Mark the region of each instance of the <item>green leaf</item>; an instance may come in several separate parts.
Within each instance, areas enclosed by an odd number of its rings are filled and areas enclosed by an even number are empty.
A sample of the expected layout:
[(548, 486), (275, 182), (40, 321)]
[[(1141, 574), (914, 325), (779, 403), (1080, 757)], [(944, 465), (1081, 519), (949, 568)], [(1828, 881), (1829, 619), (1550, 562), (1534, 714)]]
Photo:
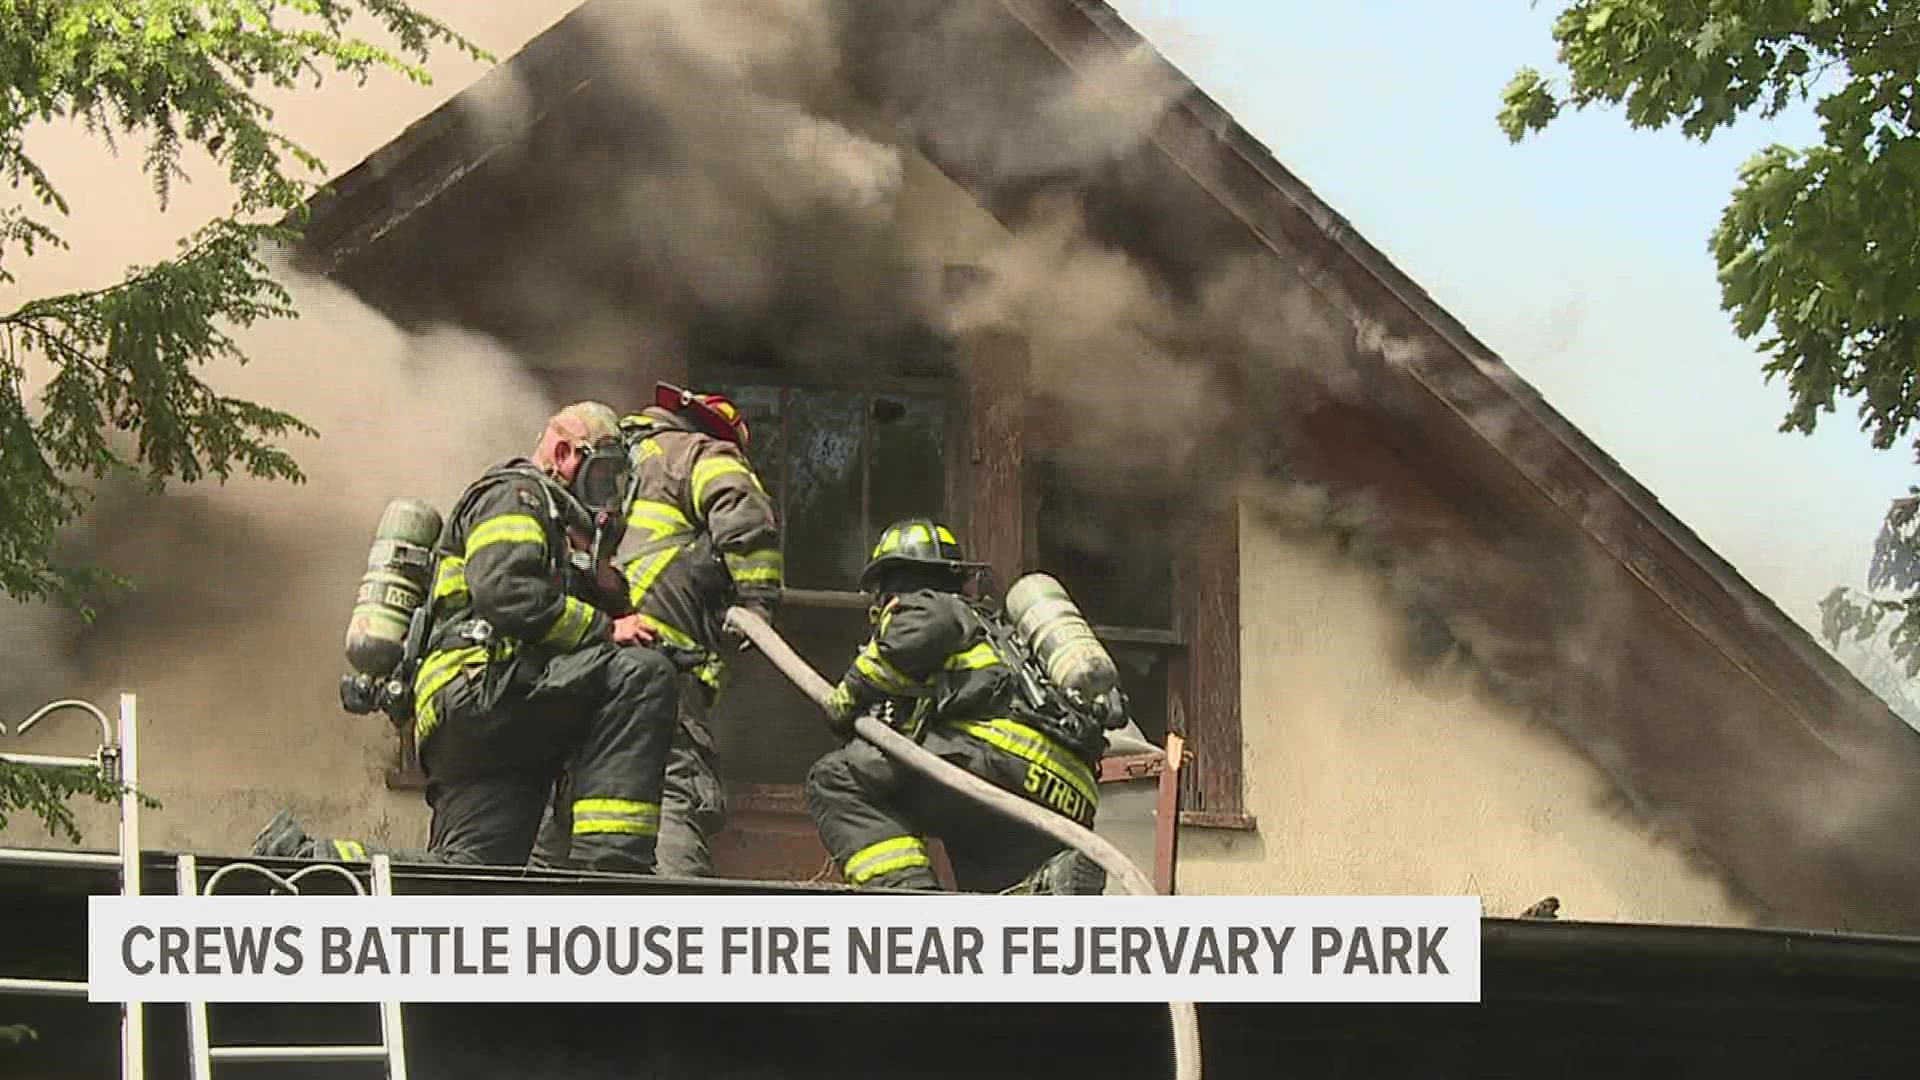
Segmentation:
[[(1524, 67), (1503, 90), (1497, 122), (1512, 141), (1550, 126), (1565, 105), (1615, 109), (1631, 127), (1678, 128), (1686, 138), (1708, 142), (1747, 114), (1775, 115), (1793, 101), (1810, 100), (1821, 125), (1816, 141), (1800, 147), (1764, 146), (1742, 165), (1708, 240), (1724, 308), (1737, 335), (1756, 344), (1760, 378), (1784, 383), (1789, 399), (1781, 430), (1810, 433), (1843, 402), (1853, 407), (1871, 446), (1915, 445), (1920, 410), (1920, 188), (1920, 24), (1911, 5), (1877, 0), (1711, 0), (1687, 4), (1634, 0), (1573, 0), (1552, 23), (1564, 91), (1548, 95), (1546, 75)], [(1867, 636), (1886, 648), (1911, 673), (1920, 673), (1920, 563), (1904, 553), (1914, 542), (1911, 519), (1884, 528), (1868, 573), (1869, 595), (1837, 590), (1823, 602), (1823, 634), (1830, 642)]]
[[(33, 299), (0, 317), (0, 506), (0, 590), (16, 600), (72, 602), (90, 617), (88, 594), (128, 583), (98, 568), (60, 566), (52, 557), (60, 534), (85, 514), (89, 483), (124, 468), (139, 471), (152, 486), (247, 475), (298, 482), (302, 474), (283, 441), (317, 432), (274, 406), (220, 395), (201, 377), (206, 364), (248, 360), (229, 334), (261, 320), (294, 317), (289, 298), (268, 272), (261, 251), (296, 238), (322, 162), (277, 130), (259, 94), (332, 72), (362, 80), (380, 68), (425, 81), (424, 60), (441, 44), (487, 60), (488, 53), (402, 0), (13, 0), (0, 5), (0, 81), (8, 92), (0, 112), (0, 171), (40, 205), (64, 216), (69, 204), (26, 147), (25, 131), (32, 122), (77, 121), (111, 148), (129, 137), (147, 147), (139, 165), (163, 208), (175, 183), (188, 178), (180, 164), (187, 147), (200, 146), (224, 171), (238, 194), (228, 213), (182, 241), (180, 254), (95, 289)], [(20, 262), (44, 246), (65, 246), (53, 227), (17, 202), (0, 212), (0, 280), (13, 280)], [(54, 371), (34, 402), (25, 398), (23, 359), (43, 357)], [(124, 455), (108, 434), (130, 438)]]

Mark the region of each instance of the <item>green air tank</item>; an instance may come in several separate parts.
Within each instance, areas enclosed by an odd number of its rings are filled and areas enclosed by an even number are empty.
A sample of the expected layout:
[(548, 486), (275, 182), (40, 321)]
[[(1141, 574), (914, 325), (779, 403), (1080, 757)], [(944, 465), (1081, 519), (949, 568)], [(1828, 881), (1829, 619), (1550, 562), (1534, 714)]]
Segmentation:
[(1015, 582), (1006, 595), (1006, 610), (1054, 685), (1078, 695), (1083, 702), (1096, 702), (1116, 687), (1120, 679), (1114, 661), (1060, 581), (1044, 573), (1029, 573)]
[(390, 500), (379, 521), (360, 583), (345, 641), (346, 657), (355, 671), (375, 678), (391, 673), (403, 658), (412, 617), (431, 589), (432, 550), (444, 523), (439, 511), (429, 503), (410, 497)]

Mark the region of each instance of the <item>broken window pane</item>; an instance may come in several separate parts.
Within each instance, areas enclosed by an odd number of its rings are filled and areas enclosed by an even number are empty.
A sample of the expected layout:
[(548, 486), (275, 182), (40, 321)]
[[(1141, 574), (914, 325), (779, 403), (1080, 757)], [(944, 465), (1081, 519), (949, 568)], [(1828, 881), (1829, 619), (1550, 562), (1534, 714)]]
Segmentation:
[(945, 399), (937, 395), (860, 393), (848, 390), (721, 383), (712, 385), (742, 407), (752, 428), (752, 459), (780, 510), (789, 587), (852, 592), (877, 532), (890, 520), (910, 516), (942, 516), (945, 511)]
[(784, 495), (787, 584), (797, 588), (848, 590), (854, 588), (869, 549), (862, 520), (863, 479), (861, 473), (866, 403), (862, 395), (840, 391), (812, 390), (787, 395), (788, 446), (787, 481)]
[(922, 516), (944, 519), (944, 403), (938, 399), (882, 395), (875, 398), (869, 414), (872, 426), (869, 525), (872, 540), (892, 520)]

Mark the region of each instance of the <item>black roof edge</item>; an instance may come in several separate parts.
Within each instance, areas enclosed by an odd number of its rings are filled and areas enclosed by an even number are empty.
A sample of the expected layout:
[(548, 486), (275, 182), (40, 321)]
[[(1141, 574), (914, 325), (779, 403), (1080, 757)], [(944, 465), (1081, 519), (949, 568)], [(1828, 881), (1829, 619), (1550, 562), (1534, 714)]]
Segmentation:
[[(1481, 922), (1482, 952), (1506, 962), (1604, 967), (1631, 962), (1641, 974), (1663, 969), (1691, 977), (1711, 975), (1765, 978), (1813, 975), (1920, 982), (1920, 936), (1795, 929), (1485, 917)], [(391, 875), (396, 895), (756, 895), (865, 897), (878, 900), (890, 895), (911, 895), (905, 890), (857, 889), (838, 884), (710, 878), (673, 878), (626, 874), (394, 863)], [(75, 865), (0, 867), (0, 893), (11, 904), (29, 891), (43, 898), (75, 900), (116, 891), (116, 877), (109, 867)], [(142, 855), (143, 889), (148, 895), (173, 895), (179, 853), (149, 850)], [(230, 865), (248, 862), (284, 875), (315, 863), (297, 860), (194, 854), (202, 874)], [(235, 876), (235, 885), (264, 880)], [(314, 880), (338, 883), (332, 875)]]

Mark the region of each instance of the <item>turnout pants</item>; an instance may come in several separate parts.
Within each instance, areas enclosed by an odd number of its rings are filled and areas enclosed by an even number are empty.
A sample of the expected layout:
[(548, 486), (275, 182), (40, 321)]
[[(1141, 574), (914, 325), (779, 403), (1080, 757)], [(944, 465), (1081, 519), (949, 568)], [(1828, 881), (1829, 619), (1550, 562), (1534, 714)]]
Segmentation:
[(428, 851), (439, 861), (520, 867), (527, 863), (550, 791), (563, 771), (575, 778), (569, 806), (572, 819), (567, 855), (573, 865), (596, 870), (650, 871), (655, 861), (666, 762), (676, 726), (678, 676), (668, 659), (650, 649), (600, 643), (551, 658), (538, 672), (517, 678), (490, 708), (483, 698), (482, 676), (477, 670), (455, 680), (438, 694), (440, 722), (421, 749), (432, 813)]
[[(712, 877), (711, 839), (726, 827), (727, 800), (711, 736), (707, 729), (703, 687), (690, 678), (682, 678), (680, 700), (680, 713), (666, 767), (654, 873), (665, 877)], [(539, 830), (530, 865), (540, 868), (565, 868), (573, 865), (568, 856), (572, 832), (572, 777), (564, 774), (557, 782)]]
[[(849, 883), (861, 887), (939, 889), (925, 843), (926, 835), (939, 836), (946, 848), (959, 890), (967, 892), (1000, 892), (1011, 888), (1064, 848), (1057, 840), (898, 765), (868, 743), (856, 739), (816, 761), (805, 784), (808, 806), (822, 839)], [(1090, 828), (1097, 808), (1098, 792), (1094, 770), (1081, 758), (1034, 729), (1011, 719), (937, 723), (924, 736), (923, 748), (950, 763)]]

